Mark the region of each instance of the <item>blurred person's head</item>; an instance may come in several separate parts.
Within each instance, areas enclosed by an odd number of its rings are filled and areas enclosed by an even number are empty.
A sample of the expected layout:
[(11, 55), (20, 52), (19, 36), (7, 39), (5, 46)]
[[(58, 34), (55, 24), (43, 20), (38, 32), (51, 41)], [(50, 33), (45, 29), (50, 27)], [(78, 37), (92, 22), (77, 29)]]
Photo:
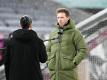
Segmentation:
[(59, 27), (63, 27), (66, 23), (67, 25), (67, 23), (70, 18), (70, 14), (69, 10), (68, 10), (64, 8), (58, 8), (56, 12), (57, 16), (57, 20), (59, 25), (61, 26)]
[(32, 20), (29, 16), (25, 15), (26, 16), (22, 16), (20, 20), (20, 24), (22, 29), (31, 29), (32, 25)]

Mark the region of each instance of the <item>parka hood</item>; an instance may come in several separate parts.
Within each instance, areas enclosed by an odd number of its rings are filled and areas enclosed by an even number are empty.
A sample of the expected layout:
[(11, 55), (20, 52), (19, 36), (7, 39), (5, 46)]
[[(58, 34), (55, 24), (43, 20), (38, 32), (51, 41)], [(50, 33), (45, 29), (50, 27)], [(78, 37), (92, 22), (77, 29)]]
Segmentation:
[(59, 26), (58, 22), (55, 29), (55, 33), (56, 31), (57, 33), (61, 31), (71, 30), (74, 31), (75, 29), (75, 25), (73, 20), (69, 19), (67, 23), (65, 24), (63, 28)]
[(16, 40), (23, 42), (28, 42), (32, 41), (35, 37), (37, 37), (36, 31), (35, 33), (33, 30), (21, 29), (19, 29), (17, 30), (14, 32), (13, 31), (12, 38), (14, 38)]
[[(74, 21), (70, 19), (69, 19), (67, 23), (65, 24), (63, 29), (65, 30), (68, 29), (74, 29), (75, 27)], [(58, 23), (57, 22), (57, 27), (60, 28)]]

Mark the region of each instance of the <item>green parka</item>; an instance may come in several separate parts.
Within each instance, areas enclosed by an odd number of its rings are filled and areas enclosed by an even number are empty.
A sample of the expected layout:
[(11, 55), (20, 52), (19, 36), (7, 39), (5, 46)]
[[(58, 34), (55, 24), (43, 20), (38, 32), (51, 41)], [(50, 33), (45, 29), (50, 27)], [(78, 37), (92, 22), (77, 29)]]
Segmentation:
[(47, 47), (48, 61), (47, 60), (48, 67), (50, 71), (51, 80), (78, 80), (76, 68), (79, 63), (80, 63), (82, 59), (83, 60), (86, 55), (86, 45), (82, 35), (79, 31), (79, 30), (76, 29), (74, 24), (70, 19), (69, 22), (66, 26), (65, 25), (62, 33), (58, 33), (61, 32), (59, 26), (57, 25), (56, 29), (51, 33), (50, 38), (54, 40), (50, 40)]

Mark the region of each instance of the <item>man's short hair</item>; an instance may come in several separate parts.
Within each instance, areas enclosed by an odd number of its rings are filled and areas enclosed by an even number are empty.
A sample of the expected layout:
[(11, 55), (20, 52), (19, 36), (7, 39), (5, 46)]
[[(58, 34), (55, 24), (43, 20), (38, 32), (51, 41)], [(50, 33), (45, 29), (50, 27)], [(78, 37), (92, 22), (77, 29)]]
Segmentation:
[(27, 29), (28, 29), (32, 22), (32, 20), (29, 16), (25, 15), (26, 16), (22, 16), (20, 20), (20, 24), (22, 28)]
[(59, 13), (65, 13), (65, 14), (68, 18), (70, 15), (70, 13), (68, 9), (64, 8), (58, 8), (56, 11), (57, 15)]

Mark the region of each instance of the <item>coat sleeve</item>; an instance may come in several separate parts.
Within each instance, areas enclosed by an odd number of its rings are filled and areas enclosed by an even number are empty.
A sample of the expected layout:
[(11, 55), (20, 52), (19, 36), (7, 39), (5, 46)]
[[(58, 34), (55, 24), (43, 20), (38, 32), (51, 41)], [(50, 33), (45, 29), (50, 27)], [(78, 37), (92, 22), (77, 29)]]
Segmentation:
[[(48, 41), (48, 44), (46, 48), (47, 53), (48, 57), (51, 52), (51, 41)], [(46, 64), (47, 62), (47, 66), (49, 61), (47, 60)]]
[(39, 50), (39, 59), (41, 63), (45, 63), (47, 61), (47, 57), (46, 48), (43, 42), (43, 40), (39, 39), (39, 47), (40, 45)]
[(74, 38), (74, 42), (76, 51), (76, 54), (73, 61), (76, 66), (85, 58), (87, 54), (87, 50), (85, 41), (82, 35), (78, 30), (75, 34)]

